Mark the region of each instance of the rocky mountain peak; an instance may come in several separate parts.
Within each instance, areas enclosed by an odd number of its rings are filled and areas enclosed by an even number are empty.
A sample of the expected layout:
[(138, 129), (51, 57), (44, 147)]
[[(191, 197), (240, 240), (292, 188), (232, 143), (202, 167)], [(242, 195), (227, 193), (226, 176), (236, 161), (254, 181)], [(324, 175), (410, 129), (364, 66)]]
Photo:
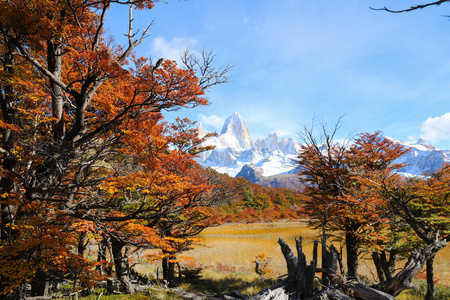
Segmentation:
[[(211, 145), (216, 146), (213, 150), (202, 152), (196, 160), (204, 166), (211, 167), (219, 172), (226, 173), (231, 176), (240, 176), (260, 185), (294, 187), (298, 186), (298, 170), (295, 161), (301, 148), (300, 144), (293, 138), (280, 138), (275, 132), (267, 137), (253, 141), (246, 123), (242, 119), (239, 113), (235, 113), (226, 120), (220, 135), (207, 139), (203, 144), (204, 146)], [(421, 138), (414, 144), (402, 142), (386, 136), (389, 140), (410, 150), (394, 162), (397, 163), (407, 163), (407, 166), (398, 171), (404, 174), (420, 175), (424, 172), (431, 173), (441, 167), (443, 163), (450, 163), (450, 150), (438, 150)], [(199, 123), (199, 136), (206, 132)]]
[(435, 150), (436, 148), (426, 141), (424, 139), (420, 138), (414, 145), (419, 145), (424, 147), (428, 150)]
[(198, 135), (201, 139), (202, 138), (206, 135), (205, 129), (204, 131), (203, 126), (201, 122), (199, 122), (198, 125)]
[(239, 113), (235, 111), (235, 113), (226, 119), (222, 129), (221, 135), (225, 135), (227, 134), (235, 137), (238, 141), (242, 149), (248, 149), (253, 147), (253, 140), (247, 125), (245, 121), (243, 121)]

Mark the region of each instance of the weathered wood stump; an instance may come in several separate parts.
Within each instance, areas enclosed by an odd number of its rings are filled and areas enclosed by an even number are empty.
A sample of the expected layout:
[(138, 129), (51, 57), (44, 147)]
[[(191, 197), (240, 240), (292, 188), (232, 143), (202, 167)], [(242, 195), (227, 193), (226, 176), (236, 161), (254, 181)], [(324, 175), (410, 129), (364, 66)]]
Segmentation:
[[(323, 243), (322, 268), (317, 267), (317, 254), (318, 242), (314, 242), (313, 259), (308, 266), (305, 256), (302, 249), (302, 238), (296, 239), (297, 258), (293, 253), (289, 246), (281, 239), (278, 241), (287, 264), (288, 273), (286, 278), (274, 286), (262, 290), (252, 299), (257, 300), (298, 300), (296, 299), (319, 300), (393, 300), (402, 290), (414, 288), (411, 281), (424, 266), (428, 258), (433, 257), (438, 251), (446, 246), (450, 238), (449, 236), (428, 245), (423, 248), (412, 251), (406, 264), (394, 277), (381, 283), (371, 286), (367, 286), (356, 281), (347, 280), (346, 276), (338, 272), (338, 253), (334, 247), (330, 246), (328, 251), (324, 241)], [(314, 289), (314, 283), (315, 273), (322, 272), (322, 290)], [(236, 299), (246, 299), (241, 297)]]
[[(330, 299), (335, 300), (349, 300), (356, 299), (379, 300), (392, 300), (396, 298), (388, 294), (357, 282), (347, 281), (344, 275), (338, 273), (338, 254), (335, 248), (332, 246), (326, 251), (325, 256), (326, 260), (322, 268), (317, 267), (317, 256), (318, 242), (314, 242), (313, 259), (308, 265), (302, 247), (302, 238), (296, 239), (296, 245), (298, 256), (295, 256), (289, 246), (280, 238), (279, 242), (282, 252), (286, 261), (288, 273), (286, 278), (277, 284), (261, 291), (252, 299), (257, 300), (291, 300), (295, 299), (322, 300)], [(322, 272), (327, 280), (327, 285), (320, 290), (314, 288), (315, 273)]]
[[(450, 239), (450, 235), (440, 240), (437, 239), (432, 243), (423, 248), (412, 251), (406, 264), (394, 277), (381, 283), (371, 286), (367, 286), (359, 282), (352, 280), (347, 280), (346, 276), (338, 272), (338, 251), (331, 245), (328, 249), (324, 238), (322, 244), (322, 267), (318, 267), (317, 259), (318, 241), (314, 242), (313, 259), (308, 265), (302, 247), (302, 238), (296, 239), (297, 256), (295, 256), (289, 246), (281, 239), (278, 240), (287, 265), (288, 274), (282, 281), (271, 287), (262, 290), (251, 300), (298, 300), (302, 299), (311, 300), (395, 300), (397, 295), (403, 290), (413, 288), (412, 280), (423, 267), (428, 259), (435, 256), (438, 251), (446, 246)], [(231, 299), (250, 300), (248, 296), (243, 295), (236, 291), (222, 295), (219, 299)], [(321, 289), (314, 287), (315, 273), (322, 273), (322, 278)], [(213, 297), (208, 299), (218, 299)]]

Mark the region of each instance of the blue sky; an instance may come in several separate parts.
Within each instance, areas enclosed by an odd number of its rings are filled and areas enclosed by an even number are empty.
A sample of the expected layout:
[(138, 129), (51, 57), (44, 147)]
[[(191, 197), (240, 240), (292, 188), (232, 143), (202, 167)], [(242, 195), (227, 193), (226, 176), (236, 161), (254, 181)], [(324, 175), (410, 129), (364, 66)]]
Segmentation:
[[(212, 49), (216, 55), (215, 62), (217, 66), (235, 64), (229, 83), (211, 88), (206, 94), (211, 104), (205, 107), (178, 110), (176, 115), (200, 121), (207, 130), (220, 132), (223, 121), (236, 111), (245, 120), (254, 139), (276, 132), (281, 136), (297, 137), (304, 125), (310, 126), (313, 118), (324, 121), (331, 129), (339, 117), (344, 116), (338, 138), (345, 138), (353, 134), (381, 130), (385, 135), (407, 142), (414, 142), (421, 137), (440, 148), (450, 149), (450, 19), (444, 15), (450, 15), (450, 4), (397, 15), (373, 10), (368, 7), (404, 8), (419, 3), (403, 1), (373, 0), (331, 0), (311, 1), (289, 0), (199, 0), (181, 1), (171, 0), (167, 3), (159, 3), (150, 11), (135, 13), (135, 28), (144, 28), (148, 22), (154, 20), (150, 35), (138, 49), (138, 54), (155, 60), (161, 57), (178, 60), (180, 52), (187, 47), (195, 53), (204, 48)], [(127, 27), (128, 11), (124, 8), (109, 11), (107, 27), (119, 43), (124, 43), (123, 34)], [(168, 119), (175, 117), (172, 113), (167, 115)]]

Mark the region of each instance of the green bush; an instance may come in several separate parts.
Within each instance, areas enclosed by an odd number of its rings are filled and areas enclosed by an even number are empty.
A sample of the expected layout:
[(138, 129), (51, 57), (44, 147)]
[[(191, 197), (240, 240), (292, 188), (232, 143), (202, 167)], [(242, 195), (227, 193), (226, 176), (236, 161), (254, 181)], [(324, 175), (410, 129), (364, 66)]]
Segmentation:
[[(435, 284), (435, 299), (444, 300), (450, 300), (450, 288), (449, 286), (441, 285), (437, 284), (436, 286)], [(410, 291), (410, 294), (416, 296), (420, 296), (425, 297), (427, 290), (427, 284), (425, 280), (421, 280), (415, 283), (417, 289)]]

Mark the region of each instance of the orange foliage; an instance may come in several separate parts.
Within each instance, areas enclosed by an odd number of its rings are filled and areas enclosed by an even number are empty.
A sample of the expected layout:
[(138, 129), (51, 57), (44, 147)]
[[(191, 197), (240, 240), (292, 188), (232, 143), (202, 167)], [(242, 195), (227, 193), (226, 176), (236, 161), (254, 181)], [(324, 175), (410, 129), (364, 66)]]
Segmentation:
[(205, 88), (190, 68), (179, 68), (174, 61), (166, 60), (154, 65), (150, 59), (136, 57), (133, 51), (142, 41), (148, 29), (139, 38), (133, 31), (130, 23), (127, 46), (113, 46), (104, 36), (104, 18), (110, 6), (126, 3), (137, 9), (151, 9), (154, 1), (148, 0), (116, 1), (73, 0), (69, 1), (43, 0), (29, 1), (7, 0), (0, 2), (0, 109), (0, 132), (2, 139), (0, 146), (0, 203), (2, 211), (0, 222), (0, 294), (7, 294), (22, 284), (31, 280), (38, 271), (50, 276), (64, 273), (65, 277), (75, 279), (96, 279), (94, 270), (97, 264), (74, 252), (77, 243), (106, 234), (117, 236), (138, 246), (172, 248), (151, 223), (173, 214), (184, 214), (189, 218), (195, 215), (209, 216), (209, 221), (202, 217), (190, 226), (208, 226), (216, 221), (211, 211), (204, 210), (202, 202), (193, 203), (199, 195), (210, 193), (219, 184), (210, 182), (200, 175), (193, 159), (194, 155), (205, 149), (197, 147), (201, 141), (189, 120), (179, 120), (174, 124), (164, 124), (162, 111), (208, 104), (203, 96)]
[[(292, 190), (285, 188), (275, 188), (265, 187), (245, 181), (239, 184), (241, 192), (238, 196), (238, 200), (230, 205), (223, 205), (219, 211), (222, 215), (223, 222), (232, 223), (236, 223), (245, 222), (249, 223), (256, 222), (270, 222), (280, 220), (298, 219), (304, 217), (301, 209), (303, 205), (303, 201), (306, 199), (302, 192)], [(242, 179), (231, 179), (233, 180), (243, 180)]]

